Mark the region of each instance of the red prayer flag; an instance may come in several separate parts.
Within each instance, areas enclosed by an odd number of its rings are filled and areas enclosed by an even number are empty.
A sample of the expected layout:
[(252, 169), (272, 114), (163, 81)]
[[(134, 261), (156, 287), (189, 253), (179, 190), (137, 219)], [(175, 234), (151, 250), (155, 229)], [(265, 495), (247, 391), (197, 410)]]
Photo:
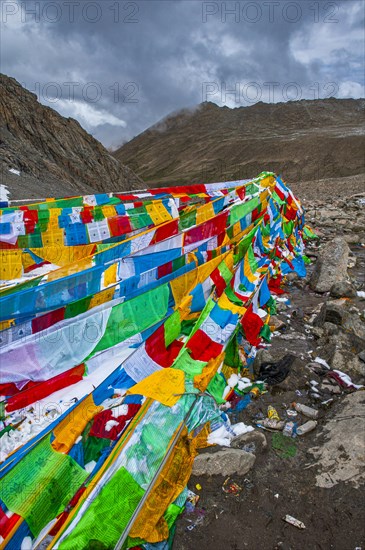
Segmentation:
[(262, 328), (264, 324), (259, 315), (258, 315), (253, 312), (252, 303), (242, 318), (241, 323), (247, 340), (252, 346), (256, 346), (260, 343), (261, 339), (259, 335)]

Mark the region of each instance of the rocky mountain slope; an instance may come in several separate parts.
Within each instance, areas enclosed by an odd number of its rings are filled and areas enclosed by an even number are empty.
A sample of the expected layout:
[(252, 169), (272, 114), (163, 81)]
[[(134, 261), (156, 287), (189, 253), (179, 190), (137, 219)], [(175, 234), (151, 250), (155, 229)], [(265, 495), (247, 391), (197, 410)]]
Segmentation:
[(129, 166), (150, 185), (173, 184), (192, 182), (210, 182), (252, 177), (265, 169), (282, 174), (289, 183), (300, 181), (316, 181), (320, 179), (346, 177), (365, 173), (365, 164), (363, 152), (365, 147), (364, 114), (365, 100), (341, 99), (331, 99), (310, 100), (273, 104), (258, 103), (252, 106), (232, 109), (211, 103), (203, 103), (194, 110), (185, 110), (172, 114), (124, 145), (114, 153), (116, 158)]
[[(63, 117), (52, 109), (44, 106), (37, 101), (37, 97), (22, 87), (15, 79), (0, 74), (0, 155), (1, 181), (9, 190), (11, 199), (54, 197), (108, 191), (122, 191), (140, 187), (144, 184), (133, 172), (114, 157), (96, 140), (83, 129), (76, 120)], [(10, 169), (17, 172), (9, 172)]]

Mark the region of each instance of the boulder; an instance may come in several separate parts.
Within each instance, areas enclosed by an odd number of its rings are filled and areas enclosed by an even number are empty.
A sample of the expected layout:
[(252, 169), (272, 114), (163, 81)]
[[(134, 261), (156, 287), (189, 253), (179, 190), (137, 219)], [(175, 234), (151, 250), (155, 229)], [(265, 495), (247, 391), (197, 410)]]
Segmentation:
[(356, 297), (356, 291), (355, 289), (350, 282), (344, 280), (333, 284), (330, 290), (330, 294), (332, 297), (339, 298), (345, 297), (352, 298)]
[(336, 324), (326, 321), (325, 323), (324, 321), (323, 327), (324, 333), (328, 336), (330, 336), (335, 335), (339, 333), (339, 328)]
[(330, 362), (331, 367), (335, 370), (339, 370), (354, 376), (359, 375), (357, 376), (365, 377), (365, 364), (361, 361), (357, 355), (355, 355), (350, 351), (344, 350), (340, 350), (336, 349), (334, 353)]
[(357, 486), (365, 480), (365, 464), (364, 460), (365, 450), (365, 443), (363, 419), (365, 415), (365, 392), (358, 391), (345, 397), (342, 402), (342, 407), (335, 416), (325, 424), (323, 434), (318, 434), (326, 440), (318, 440), (318, 446), (308, 451), (315, 456), (319, 470), (316, 479), (316, 485), (325, 488), (330, 488), (340, 482), (347, 482)]
[(346, 315), (343, 321), (343, 327), (346, 331), (346, 332), (350, 333), (354, 335), (359, 339), (365, 341), (365, 324), (361, 317), (360, 312), (352, 312), (348, 314), (350, 315)]
[(328, 301), (322, 304), (321, 308), (313, 323), (316, 326), (323, 327), (326, 322), (334, 325), (341, 326), (345, 319), (348, 314), (348, 305), (345, 299), (339, 300)]
[(350, 250), (348, 245), (342, 237), (337, 237), (325, 245), (321, 251), (310, 280), (310, 287), (316, 292), (322, 293), (330, 291), (331, 288), (334, 283), (344, 280), (347, 276), (347, 267)]
[(351, 233), (344, 236), (344, 240), (349, 244), (355, 244), (359, 242), (360, 242), (361, 239), (359, 234)]
[(340, 395), (342, 392), (340, 387), (336, 384), (327, 383), (323, 382), (319, 387), (319, 390), (326, 392), (332, 395)]
[(196, 476), (207, 475), (214, 475), (229, 476), (234, 474), (245, 475), (253, 466), (256, 458), (253, 453), (243, 451), (243, 450), (231, 448), (225, 448), (214, 453), (204, 453), (197, 456), (194, 461), (192, 474)]

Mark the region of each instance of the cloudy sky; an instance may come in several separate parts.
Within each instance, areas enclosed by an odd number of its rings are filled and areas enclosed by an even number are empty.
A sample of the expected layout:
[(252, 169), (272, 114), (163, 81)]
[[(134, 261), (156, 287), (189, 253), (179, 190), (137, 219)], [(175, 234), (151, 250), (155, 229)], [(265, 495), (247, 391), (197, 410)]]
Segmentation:
[(138, 134), (171, 112), (186, 107), (192, 107), (206, 100), (231, 107), (250, 105), (258, 101), (275, 102), (293, 99), (327, 97), (364, 97), (364, 15), (365, 3), (361, 0), (301, 0), (295, 1), (273, 0), (236, 1), (164, 0), (160, 1), (76, 0), (1, 0), (2, 47), (1, 70), (37, 94), (41, 102), (54, 108), (63, 115), (76, 118), (83, 127), (108, 147), (114, 148)]

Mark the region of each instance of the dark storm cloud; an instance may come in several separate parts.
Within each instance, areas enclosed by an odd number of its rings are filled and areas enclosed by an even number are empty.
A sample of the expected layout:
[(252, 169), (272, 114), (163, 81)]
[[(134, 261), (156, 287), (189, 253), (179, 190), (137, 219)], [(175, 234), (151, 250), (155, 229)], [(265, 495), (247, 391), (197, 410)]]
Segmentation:
[(4, 0), (2, 4), (3, 47), (2, 70), (36, 92), (43, 103), (52, 106), (64, 115), (76, 117), (86, 129), (108, 146), (115, 146), (139, 133), (170, 112), (208, 100), (231, 107), (250, 104), (256, 100), (271, 101), (329, 96), (346, 97), (363, 97), (363, 33), (364, 5), (362, 0), (339, 0), (335, 2), (283, 1), (202, 2), (198, 0), (178, 1), (51, 1)]

